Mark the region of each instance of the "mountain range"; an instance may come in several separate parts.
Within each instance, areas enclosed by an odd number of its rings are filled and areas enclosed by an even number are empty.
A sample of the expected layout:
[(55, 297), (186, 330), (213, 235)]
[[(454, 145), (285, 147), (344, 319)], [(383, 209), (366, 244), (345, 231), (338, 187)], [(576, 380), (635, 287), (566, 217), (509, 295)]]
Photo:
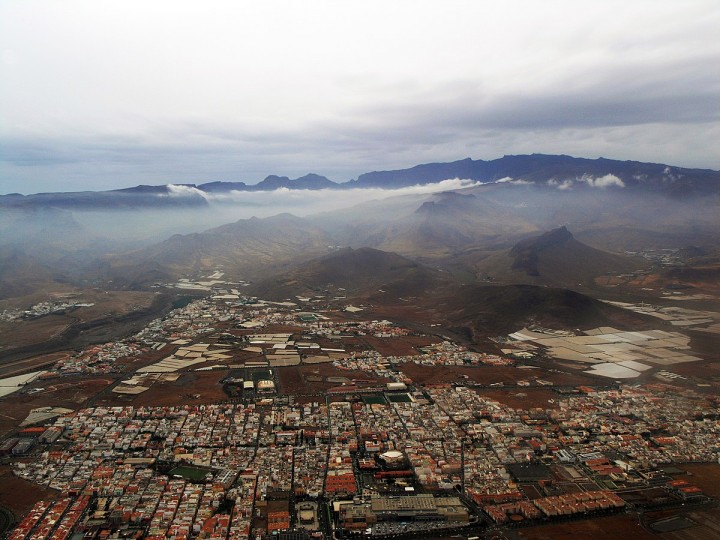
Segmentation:
[[(26, 298), (70, 290), (165, 291), (181, 296), (193, 293), (177, 288), (178, 279), (203, 280), (219, 271), (228, 283), (249, 282), (243, 293), (275, 301), (320, 296), (320, 301), (361, 304), (373, 317), (407, 321), (425, 328), (441, 326), (445, 331), (475, 342), (532, 324), (569, 328), (603, 326), (643, 328), (645, 318), (596, 300), (600, 298), (641, 301), (667, 298), (663, 293), (696, 288), (701, 296), (717, 291), (720, 268), (720, 173), (643, 163), (533, 155), (421, 165), (405, 170), (368, 173), (341, 185), (313, 173), (297, 179), (272, 175), (256, 185), (222, 182), (193, 185), (139, 186), (115, 191), (2, 196), (0, 209), (0, 305), (22, 305)], [(422, 189), (396, 189), (458, 177), (474, 182), (453, 182)], [(247, 218), (265, 204), (279, 213)], [(314, 205), (301, 216), (287, 213), (277, 201), (294, 210)], [(373, 201), (351, 189), (366, 187)], [(269, 192), (243, 199), (242, 192)]]
[(207, 205), (210, 196), (235, 191), (271, 191), (279, 189), (302, 190), (373, 188), (393, 189), (410, 186), (437, 183), (443, 180), (457, 178), (483, 183), (506, 182), (522, 183), (541, 187), (563, 189), (624, 188), (629, 191), (659, 193), (669, 197), (682, 198), (720, 194), (720, 171), (684, 168), (660, 164), (604, 159), (588, 159), (559, 155), (532, 154), (528, 155), (511, 155), (490, 161), (467, 159), (446, 163), (430, 163), (399, 170), (370, 172), (359, 175), (357, 179), (341, 183), (334, 182), (323, 176), (311, 173), (294, 179), (284, 176), (271, 175), (255, 185), (239, 181), (227, 182), (217, 181), (198, 184), (140, 185), (135, 187), (106, 191), (62, 192), (25, 195), (9, 194), (0, 196), (0, 207), (18, 208), (37, 207), (50, 207), (76, 209), (109, 208), (188, 207)]
[[(689, 248), (703, 251), (703, 281), (710, 283), (720, 251), (720, 173), (630, 162), (536, 155), (508, 156), (490, 162), (467, 160), (369, 174), (331, 189), (348, 200), (345, 208), (300, 217), (286, 213), (264, 218), (251, 217), (185, 234), (172, 234), (174, 227), (199, 214), (219, 214), (213, 195), (245, 184), (212, 183), (195, 186), (142, 186), (117, 191), (3, 196), (0, 204), (0, 297), (17, 296), (43, 282), (107, 284), (113, 288), (138, 289), (222, 270), (228, 278), (252, 281), (263, 295), (286, 297), (333, 286), (367, 297), (386, 291), (385, 298), (415, 296), (435, 288), (444, 289), (449, 279), (456, 284), (536, 285), (561, 288), (594, 287), (599, 276), (629, 274), (648, 268), (646, 259), (626, 256), (623, 252)], [(377, 186), (395, 187), (444, 179), (450, 176), (471, 177), (479, 182), (443, 191), (404, 190), (350, 207), (354, 195), (346, 187)], [(294, 180), (273, 175), (251, 189), (330, 188), (332, 183), (321, 176), (310, 175)], [(136, 231), (161, 226), (156, 236), (134, 237)], [(696, 274), (688, 271), (663, 280), (670, 284)], [(357, 274), (372, 268), (376, 275)], [(165, 206), (153, 207), (152, 199)]]
[[(428, 318), (473, 339), (519, 329), (528, 324), (539, 323), (571, 328), (632, 323), (638, 325), (646, 323), (645, 318), (596, 300), (584, 294), (562, 288), (524, 284), (485, 284), (471, 281), (466, 282), (450, 274), (393, 253), (369, 248), (346, 248), (299, 264), (290, 270), (279, 272), (250, 286), (249, 292), (263, 298), (295, 301), (296, 297), (311, 296), (329, 297), (340, 295), (395, 313), (411, 308), (419, 320)], [(552, 231), (519, 243), (520, 247), (559, 244), (554, 255), (571, 257), (578, 248), (586, 253), (597, 251), (574, 240), (568, 231)], [(633, 258), (607, 255), (620, 268), (634, 266)], [(563, 243), (558, 237), (570, 235)], [(605, 255), (599, 251), (595, 256), (601, 258)]]

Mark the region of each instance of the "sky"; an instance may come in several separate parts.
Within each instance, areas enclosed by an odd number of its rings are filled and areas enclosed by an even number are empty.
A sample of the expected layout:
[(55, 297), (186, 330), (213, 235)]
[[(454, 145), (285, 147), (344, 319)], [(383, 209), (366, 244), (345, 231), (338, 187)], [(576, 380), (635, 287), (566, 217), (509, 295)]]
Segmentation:
[(369, 171), (403, 168), (422, 163), (463, 159), (494, 159), (507, 154), (544, 153), (657, 162), (680, 166), (720, 169), (720, 4), (717, 0), (491, 1), (438, 0), (294, 1), (0, 0), (0, 193), (114, 189), (141, 184), (201, 183), (219, 180), (255, 183), (272, 173), (296, 178), (312, 171), (342, 182)]

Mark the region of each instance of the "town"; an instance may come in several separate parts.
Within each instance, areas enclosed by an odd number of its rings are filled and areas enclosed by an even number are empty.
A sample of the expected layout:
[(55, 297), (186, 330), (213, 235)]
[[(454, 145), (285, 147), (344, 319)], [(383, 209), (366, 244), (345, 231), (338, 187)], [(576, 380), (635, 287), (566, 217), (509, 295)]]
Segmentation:
[[(249, 298), (214, 285), (214, 295), (192, 300), (128, 338), (67, 355), (16, 392), (48, 393), (50, 406), (53, 387), (92, 374), (111, 375), (113, 384), (80, 409), (40, 409), (0, 444), (0, 449), (17, 477), (51, 489), (57, 497), (38, 501), (10, 535), (10, 539), (148, 538), (203, 539), (437, 536), (476, 536), (500, 529), (685, 505), (706, 505), (714, 501), (678, 464), (717, 464), (720, 454), (719, 401), (716, 394), (667, 385), (659, 378), (629, 384), (575, 370), (541, 369), (537, 352), (510, 348), (500, 354), (477, 352), (463, 345), (384, 320), (367, 320), (362, 307), (347, 306), (342, 298), (314, 297), (279, 303)], [(525, 332), (515, 339), (545, 339), (545, 334)]]

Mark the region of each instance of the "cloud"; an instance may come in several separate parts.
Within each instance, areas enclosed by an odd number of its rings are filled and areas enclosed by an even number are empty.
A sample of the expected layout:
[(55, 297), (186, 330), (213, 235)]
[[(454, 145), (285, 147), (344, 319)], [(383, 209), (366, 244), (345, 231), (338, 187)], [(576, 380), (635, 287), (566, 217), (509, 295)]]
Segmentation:
[[(539, 3), (515, 0), (499, 3), (458, 0), (450, 11), (442, 2), (368, 0), (359, 5), (321, 0), (305, 3), (256, 2), (252, 6), (220, 0), (210, 9), (189, 1), (119, 2), (111, 11), (91, 0), (0, 2), (0, 80), (0, 181), (4, 190), (28, 192), (170, 183), (240, 180), (252, 183), (269, 174), (297, 176), (311, 170), (342, 181), (367, 171), (402, 168), (421, 163), (537, 152), (670, 163), (684, 166), (719, 168), (715, 141), (719, 139), (720, 47), (714, 37), (720, 22), (720, 6), (716, 1), (610, 0), (582, 6), (563, 0)], [(365, 29), (364, 39), (346, 39), (359, 28)]]
[(559, 190), (568, 190), (572, 189), (574, 181), (565, 179), (567, 180), (560, 181), (556, 179), (553, 178), (547, 181), (548, 186), (556, 187)]
[[(364, 202), (401, 196), (424, 195), (475, 187), (483, 184), (470, 179), (453, 178), (430, 184), (420, 184), (393, 189), (379, 188), (344, 188), (312, 190), (291, 189), (283, 187), (274, 190), (260, 191), (249, 191), (233, 190), (226, 192), (205, 192), (193, 186), (171, 184), (167, 185), (168, 194), (159, 194), (160, 197), (201, 197), (210, 203), (221, 205), (237, 205), (256, 207), (281, 207), (281, 211), (289, 211), (303, 216), (330, 206), (334, 209), (351, 206)], [(513, 183), (527, 184), (527, 181), (513, 181)]]
[(167, 186), (167, 194), (160, 194), (160, 196), (171, 197), (201, 197), (207, 200), (209, 199), (208, 194), (203, 191), (192, 186), (169, 184)]
[(497, 183), (507, 183), (515, 185), (530, 185), (534, 183), (532, 182), (527, 180), (519, 179), (514, 179), (509, 177), (505, 177), (494, 182)]
[(181, 197), (202, 197), (212, 205), (212, 212), (216, 212), (217, 224), (249, 217), (265, 217), (285, 212), (303, 216), (351, 207), (364, 202), (385, 199), (398, 196), (419, 196), (477, 186), (481, 184), (472, 180), (455, 178), (446, 180), (433, 184), (409, 186), (397, 189), (365, 188), (307, 190), (293, 190), (282, 188), (270, 191), (232, 191), (224, 193), (206, 193), (192, 186), (168, 185), (168, 194), (160, 196)]
[(553, 178), (547, 181), (548, 185), (559, 190), (570, 190), (577, 184), (585, 184), (590, 187), (594, 188), (603, 189), (610, 187), (617, 187), (624, 188), (625, 184), (620, 178), (612, 174), (607, 174), (597, 178), (590, 175), (583, 175), (581, 178), (560, 180)]
[(580, 180), (586, 183), (590, 186), (596, 188), (606, 188), (612, 186), (625, 187), (625, 183), (621, 179), (616, 176), (612, 174), (608, 174), (598, 178), (593, 178), (589, 176), (585, 176)]

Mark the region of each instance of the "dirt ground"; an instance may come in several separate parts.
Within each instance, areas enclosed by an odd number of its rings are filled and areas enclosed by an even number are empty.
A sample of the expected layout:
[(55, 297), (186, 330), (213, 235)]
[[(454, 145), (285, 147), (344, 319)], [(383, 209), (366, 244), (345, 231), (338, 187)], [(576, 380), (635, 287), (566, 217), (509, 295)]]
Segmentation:
[(439, 338), (430, 336), (405, 336), (390, 338), (380, 338), (372, 336), (361, 336), (360, 338), (370, 347), (384, 356), (412, 356), (421, 354), (418, 348), (427, 346), (440, 342)]
[(62, 407), (76, 410), (86, 405), (88, 400), (104, 389), (115, 383), (113, 379), (105, 375), (93, 376), (55, 378), (48, 380), (37, 380), (27, 388), (43, 388), (43, 391), (31, 394), (21, 393), (16, 392), (0, 400), (0, 437), (16, 428), (19, 423), (26, 418), (31, 409), (48, 406)]
[(659, 377), (649, 376), (645, 377), (645, 382), (656, 382), (660, 381), (674, 387), (683, 389), (690, 389), (701, 394), (708, 396), (716, 396), (720, 394), (720, 362), (716, 360), (714, 361), (691, 362), (663, 367), (667, 371), (678, 374), (686, 379), (664, 379)]
[(10, 377), (21, 374), (40, 370), (54, 364), (60, 360), (68, 357), (73, 353), (66, 351), (52, 353), (38, 356), (5, 364), (0, 367), (0, 378)]
[(251, 334), (255, 334), (260, 333), (264, 334), (277, 333), (289, 333), (293, 334), (297, 333), (301, 333), (305, 330), (303, 328), (298, 326), (292, 325), (271, 324), (261, 329), (255, 329), (247, 331), (246, 333)]
[(190, 403), (208, 403), (226, 400), (227, 396), (223, 391), (220, 381), (228, 374), (227, 369), (207, 372), (183, 372), (177, 381), (155, 382), (148, 391), (136, 396), (121, 395), (110, 391), (117, 379), (107, 375), (76, 377), (58, 377), (44, 381), (38, 380), (28, 387), (42, 387), (44, 391), (31, 394), (14, 393), (0, 401), (0, 437), (16, 428), (19, 423), (28, 415), (31, 409), (47, 406), (63, 407), (75, 410), (90, 405), (98, 405), (169, 406)]
[(55, 499), (59, 494), (57, 491), (42, 487), (13, 475), (9, 466), (4, 465), (0, 467), (0, 505), (9, 508), (15, 514), (18, 519), (22, 519), (29, 511), (36, 502), (43, 499)]
[[(665, 367), (664, 369), (687, 377), (691, 377), (696, 379), (705, 381), (709, 383), (716, 379), (720, 379), (720, 361), (716, 360), (714, 361), (690, 362), (681, 364), (677, 364)], [(720, 335), (715, 343), (717, 348), (717, 342), (720, 342)]]
[(708, 464), (694, 464), (674, 465), (678, 468), (689, 473), (687, 476), (683, 475), (674, 478), (685, 480), (692, 484), (696, 485), (702, 489), (704, 493), (710, 496), (720, 498), (720, 464), (716, 463)]
[[(323, 394), (330, 388), (341, 386), (340, 382), (326, 381), (327, 377), (342, 377), (353, 380), (373, 381), (369, 384), (383, 385), (390, 380), (384, 378), (380, 378), (371, 373), (360, 371), (349, 371), (339, 369), (329, 364), (315, 364), (279, 368), (275, 371), (279, 379), (280, 393), (286, 395), (304, 395)], [(323, 380), (307, 380), (317, 378)]]
[(532, 408), (555, 409), (559, 408), (559, 402), (562, 398), (554, 391), (544, 388), (514, 388), (501, 390), (489, 389), (479, 389), (478, 394), (482, 396), (499, 402), (516, 409), (528, 409)]
[(40, 302), (75, 301), (94, 304), (93, 306), (77, 308), (66, 314), (54, 314), (31, 320), (0, 322), (0, 343), (12, 343), (13, 348), (44, 342), (55, 336), (73, 324), (101, 319), (111, 314), (117, 316), (148, 308), (156, 297), (155, 293), (132, 291), (113, 291), (105, 292), (93, 289), (63, 289), (59, 291), (39, 293), (23, 297), (0, 301), (0, 309), (27, 309)]
[(532, 381), (538, 378), (551, 382), (557, 385), (572, 386), (587, 384), (593, 384), (594, 380), (581, 374), (576, 374), (549, 372), (542, 369), (523, 369), (512, 367), (478, 366), (467, 367), (463, 366), (426, 366), (417, 364), (413, 362), (399, 364), (399, 369), (416, 383), (421, 385), (470, 381), (480, 384), (487, 385), (501, 383), (511, 384), (520, 381)]
[(626, 515), (617, 515), (601, 518), (596, 518), (589, 520), (575, 521), (534, 527), (518, 530), (515, 537), (526, 540), (603, 540), (625, 538), (632, 538), (632, 540), (657, 540), (658, 536), (647, 531), (639, 525), (635, 519)]
[(424, 306), (418, 305), (415, 300), (408, 300), (408, 303), (403, 305), (394, 303), (387, 305), (383, 305), (379, 302), (386, 300), (380, 295), (376, 295), (372, 299), (380, 301), (364, 312), (363, 317), (375, 319), (387, 319), (393, 321), (397, 321), (401, 326), (405, 321), (425, 325), (442, 322), (446, 319), (441, 314), (437, 314), (434, 309), (429, 309)]
[(48, 315), (41, 318), (29, 321), (4, 321), (0, 322), (0, 343), (13, 344), (6, 349), (12, 349), (45, 341), (59, 334), (76, 321), (67, 315)]
[(228, 374), (229, 370), (215, 370), (206, 372), (183, 372), (177, 381), (157, 381), (145, 392), (136, 396), (126, 396), (111, 392), (105, 392), (95, 400), (97, 405), (122, 405), (143, 406), (171, 406), (175, 405), (209, 403), (225, 400), (229, 398), (224, 392), (220, 381)]
[(139, 354), (117, 359), (113, 364), (117, 369), (122, 371), (133, 372), (142, 367), (144, 367), (157, 362), (169, 356), (176, 351), (178, 347), (172, 346), (167, 346), (160, 350), (149, 349)]

